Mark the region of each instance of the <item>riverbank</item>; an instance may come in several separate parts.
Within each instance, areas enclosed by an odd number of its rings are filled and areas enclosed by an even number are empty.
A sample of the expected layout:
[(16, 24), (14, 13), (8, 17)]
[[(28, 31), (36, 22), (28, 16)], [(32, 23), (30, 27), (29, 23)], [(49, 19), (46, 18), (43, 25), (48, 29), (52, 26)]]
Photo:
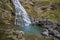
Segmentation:
[[(19, 30), (20, 27), (10, 24), (9, 25), (3, 25), (2, 23), (0, 27), (0, 40), (14, 40), (12, 39), (13, 37), (15, 37), (16, 34), (11, 34), (17, 30), (21, 31), (21, 30)], [(53, 40), (53, 36), (52, 37), (45, 38), (43, 36), (40, 36), (40, 35), (38, 36), (37, 35), (28, 35), (28, 36), (24, 36), (24, 37), (26, 40)], [(34, 33), (35, 32), (40, 29), (38, 29), (36, 30), (36, 28), (33, 27), (33, 29), (35, 29)], [(33, 32), (33, 30), (30, 29)], [(24, 33), (24, 35), (26, 34)], [(14, 35), (14, 36), (11, 36)], [(25, 29), (23, 28), (25, 30)], [(27, 30), (27, 29), (26, 29)], [(24, 31), (23, 32), (24, 32)], [(25, 31), (26, 32), (26, 31)], [(17, 33), (17, 32), (16, 33)], [(29, 32), (28, 32), (29, 33)], [(40, 37), (39, 37), (40, 36)], [(12, 37), (12, 38), (11, 37)], [(16, 40), (16, 39), (15, 39)]]
[[(12, 32), (14, 30), (18, 30), (19, 28), (20, 27), (13, 25), (15, 24), (0, 24), (0, 40), (10, 40), (12, 39), (7, 39), (7, 35), (5, 33), (6, 31)], [(9, 31), (9, 30), (10, 30), (11, 31)]]

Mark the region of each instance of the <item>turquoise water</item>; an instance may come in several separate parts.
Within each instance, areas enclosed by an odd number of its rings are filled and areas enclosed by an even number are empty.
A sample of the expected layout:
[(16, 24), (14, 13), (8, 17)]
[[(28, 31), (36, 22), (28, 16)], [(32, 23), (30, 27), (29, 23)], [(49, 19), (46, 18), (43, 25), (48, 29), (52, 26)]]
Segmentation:
[(20, 27), (20, 30), (23, 31), (24, 31), (25, 35), (36, 35), (40, 36), (42, 31), (44, 30), (40, 27), (35, 25), (36, 26), (32, 25), (29, 25), (31, 26)]

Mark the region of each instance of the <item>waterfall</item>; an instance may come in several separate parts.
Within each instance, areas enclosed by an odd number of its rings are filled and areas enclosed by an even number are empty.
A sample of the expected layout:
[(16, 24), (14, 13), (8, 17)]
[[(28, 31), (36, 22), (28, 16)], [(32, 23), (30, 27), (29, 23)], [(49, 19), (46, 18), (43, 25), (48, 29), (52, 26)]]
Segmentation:
[(31, 24), (31, 22), (28, 15), (26, 11), (19, 1), (20, 0), (12, 0), (13, 4), (15, 7), (16, 12), (15, 13), (15, 24), (21, 26), (29, 26), (27, 25)]

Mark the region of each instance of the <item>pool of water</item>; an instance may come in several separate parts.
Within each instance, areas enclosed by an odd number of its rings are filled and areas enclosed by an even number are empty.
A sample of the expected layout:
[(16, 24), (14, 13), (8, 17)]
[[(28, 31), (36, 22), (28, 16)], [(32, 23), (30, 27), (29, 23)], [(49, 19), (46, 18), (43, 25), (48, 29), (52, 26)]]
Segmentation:
[(41, 32), (44, 30), (40, 27), (35, 25), (36, 26), (33, 25), (29, 25), (31, 26), (20, 27), (20, 30), (23, 31), (24, 31), (25, 35), (36, 35), (41, 36)]

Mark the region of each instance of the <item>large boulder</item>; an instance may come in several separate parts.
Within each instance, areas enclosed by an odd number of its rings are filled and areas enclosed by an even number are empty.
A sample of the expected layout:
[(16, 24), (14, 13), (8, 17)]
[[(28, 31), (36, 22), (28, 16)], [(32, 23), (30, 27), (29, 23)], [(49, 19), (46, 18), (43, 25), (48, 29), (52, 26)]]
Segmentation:
[(54, 36), (55, 37), (60, 39), (60, 34), (57, 30), (53, 30), (52, 28), (50, 29), (49, 30), (49, 34)]

